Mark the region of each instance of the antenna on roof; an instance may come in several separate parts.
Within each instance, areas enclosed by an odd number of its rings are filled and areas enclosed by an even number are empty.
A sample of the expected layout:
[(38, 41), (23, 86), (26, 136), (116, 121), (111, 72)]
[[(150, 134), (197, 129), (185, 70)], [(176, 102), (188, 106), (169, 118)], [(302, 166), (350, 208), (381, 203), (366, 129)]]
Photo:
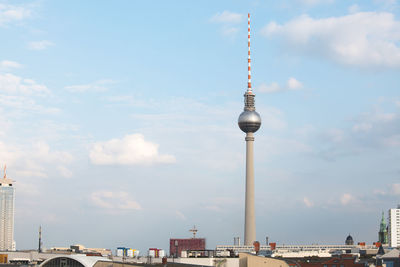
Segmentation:
[(193, 226), (193, 228), (189, 230), (189, 231), (193, 233), (193, 239), (197, 238), (196, 237), (196, 234), (198, 230), (197, 231), (196, 226)]
[(251, 93), (252, 92), (251, 81), (251, 60), (250, 43), (250, 13), (248, 13), (248, 85), (247, 92)]
[(2, 178), (6, 179), (7, 178), (6, 171), (6, 163), (4, 166), (4, 177)]

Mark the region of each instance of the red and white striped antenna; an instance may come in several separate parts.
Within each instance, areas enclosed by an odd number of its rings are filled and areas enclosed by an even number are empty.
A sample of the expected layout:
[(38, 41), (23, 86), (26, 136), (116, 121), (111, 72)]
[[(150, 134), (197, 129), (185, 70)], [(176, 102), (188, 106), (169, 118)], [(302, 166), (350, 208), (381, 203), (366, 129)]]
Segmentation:
[(247, 92), (252, 93), (251, 80), (251, 64), (250, 41), (250, 13), (248, 13), (248, 85)]

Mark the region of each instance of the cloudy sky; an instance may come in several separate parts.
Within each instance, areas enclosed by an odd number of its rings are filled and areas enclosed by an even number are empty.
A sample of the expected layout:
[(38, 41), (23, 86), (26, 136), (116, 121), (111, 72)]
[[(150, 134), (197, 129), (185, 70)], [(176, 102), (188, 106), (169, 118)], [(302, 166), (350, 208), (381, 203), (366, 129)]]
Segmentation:
[(400, 16), (400, 2), (393, 0), (194, 1), (39, 1), (0, 1), (0, 165), (7, 164), (8, 175), (16, 181), (15, 237), (18, 249), (37, 248), (37, 228), (42, 224), (44, 247), (67, 246), (77, 243), (90, 247), (104, 247), (114, 249), (120, 245), (143, 250), (152, 247), (168, 249), (170, 237), (190, 237), (189, 229), (196, 224), (199, 236), (207, 238), (207, 247), (212, 249), (218, 244), (233, 244), (233, 237), (243, 235), (244, 207), (245, 140), (237, 125), (237, 118), (243, 107), (243, 96), (247, 81), (247, 11), (252, 15), (252, 70), (257, 109), (264, 122), (255, 136), (256, 211), (257, 239), (264, 243), (266, 237), (281, 244), (342, 243), (350, 232), (356, 241), (372, 242), (377, 240), (381, 212), (394, 207), (400, 202)]

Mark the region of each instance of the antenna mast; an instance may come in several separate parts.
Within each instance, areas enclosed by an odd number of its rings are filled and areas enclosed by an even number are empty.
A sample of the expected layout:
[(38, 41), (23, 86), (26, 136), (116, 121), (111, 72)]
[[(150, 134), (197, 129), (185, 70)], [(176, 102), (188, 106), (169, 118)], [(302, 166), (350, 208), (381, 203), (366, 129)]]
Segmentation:
[(197, 238), (196, 237), (196, 234), (198, 230), (197, 231), (196, 226), (193, 226), (193, 228), (189, 230), (189, 231), (193, 233), (193, 239)]
[(251, 93), (252, 92), (251, 81), (251, 59), (250, 42), (250, 13), (248, 13), (248, 85), (247, 92)]
[(42, 231), (41, 226), (40, 224), (39, 231), (39, 240), (38, 253), (41, 253), (42, 251)]

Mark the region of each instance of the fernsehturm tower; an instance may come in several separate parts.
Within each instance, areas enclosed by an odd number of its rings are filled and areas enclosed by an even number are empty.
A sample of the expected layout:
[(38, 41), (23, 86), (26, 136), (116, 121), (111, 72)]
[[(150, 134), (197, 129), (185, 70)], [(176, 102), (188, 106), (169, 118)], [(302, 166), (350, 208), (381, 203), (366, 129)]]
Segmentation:
[(246, 181), (245, 204), (245, 228), (244, 245), (253, 245), (253, 243), (256, 239), (255, 212), (254, 191), (254, 154), (253, 150), (254, 138), (254, 133), (261, 127), (261, 117), (255, 110), (255, 96), (252, 91), (251, 82), (251, 68), (250, 45), (250, 14), (248, 14), (248, 83), (247, 90), (244, 95), (244, 110), (240, 115), (238, 119), (238, 124), (241, 130), (246, 133), (245, 142), (246, 140)]

